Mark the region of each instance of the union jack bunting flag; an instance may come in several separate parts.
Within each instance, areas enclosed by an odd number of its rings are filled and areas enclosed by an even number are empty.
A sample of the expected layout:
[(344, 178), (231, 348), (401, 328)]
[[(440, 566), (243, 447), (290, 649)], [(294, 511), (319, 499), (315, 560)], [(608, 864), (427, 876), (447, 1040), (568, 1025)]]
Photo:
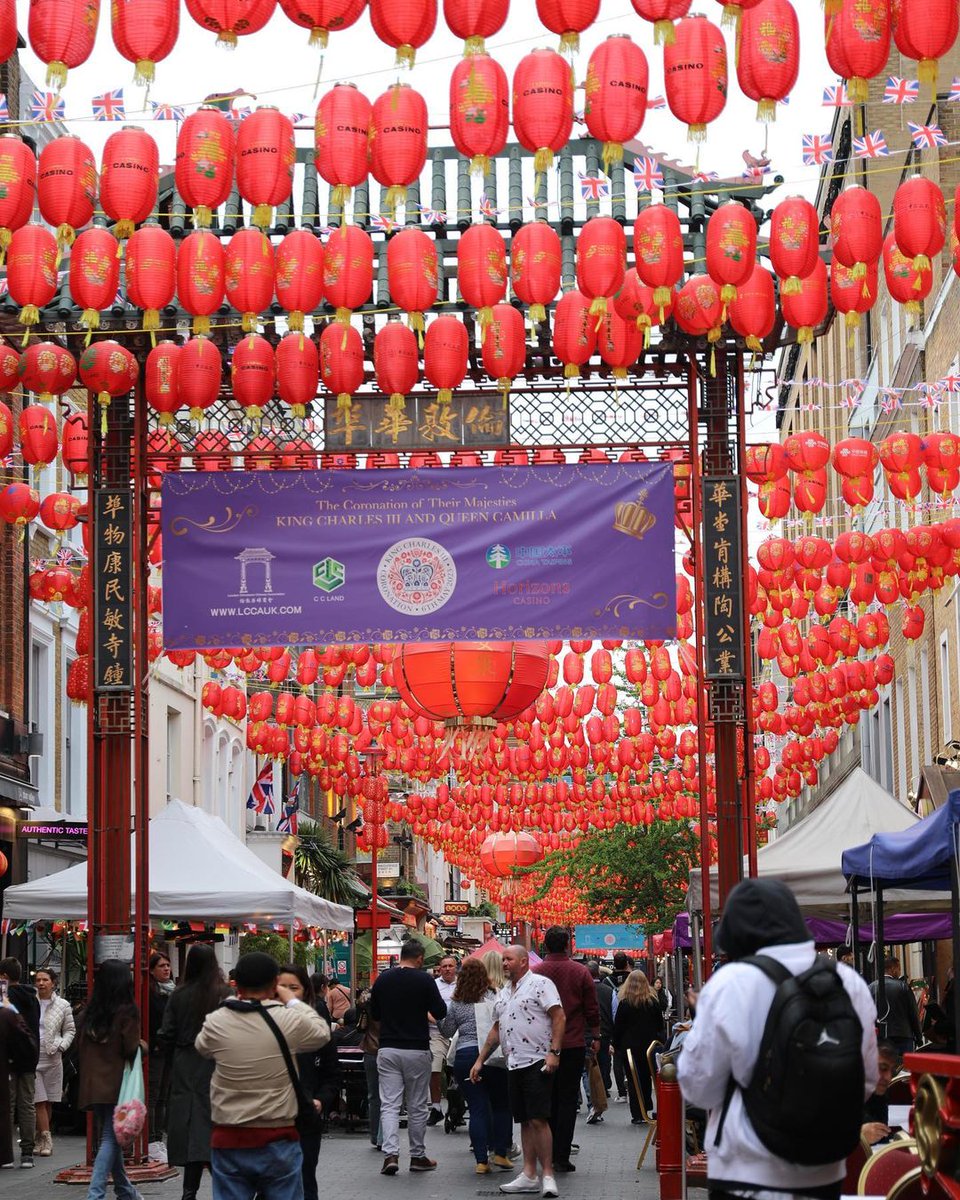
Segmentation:
[(231, 107), (229, 111), (230, 118), (236, 121), (240, 121), (251, 114), (252, 109), (248, 107)]
[(861, 401), (862, 395), (865, 389), (865, 385), (863, 381), (858, 379), (841, 380), (841, 385), (844, 389), (843, 405), (848, 408), (855, 408), (859, 406)]
[(752, 166), (747, 168), (742, 174), (742, 178), (750, 180), (761, 179), (767, 174), (771, 172), (771, 168), (768, 164), (767, 166)]
[(845, 87), (841, 84), (836, 86), (826, 87), (823, 90), (823, 96), (822, 105), (828, 107), (839, 107), (849, 105), (850, 101)]
[(664, 185), (664, 179), (661, 167), (654, 158), (644, 156), (636, 159), (634, 163), (633, 176), (635, 186), (638, 192), (651, 191), (655, 188), (662, 189)]
[(110, 121), (123, 120), (125, 116), (124, 95), (122, 87), (92, 98), (93, 118), (98, 121)]
[(428, 206), (419, 205), (419, 209), (424, 224), (429, 226), (446, 223), (446, 212), (443, 210), (436, 210)]
[(802, 134), (802, 161), (806, 166), (820, 165), (833, 161), (833, 154), (832, 139), (830, 135)]
[(606, 198), (610, 195), (609, 181), (602, 176), (593, 176), (578, 172), (582, 199), (590, 201)]
[(903, 105), (905, 103), (912, 103), (919, 99), (919, 81), (906, 79), (891, 75), (887, 80), (883, 95), (883, 103)]
[(290, 795), (284, 802), (282, 815), (276, 826), (277, 832), (281, 832), (296, 835), (298, 831), (299, 797), (299, 791), (301, 780), (298, 778)]
[(62, 546), (57, 550), (55, 562), (59, 566), (68, 566), (73, 562), (75, 557), (79, 557), (71, 546)]
[(9, 109), (6, 94), (0, 93), (0, 120), (5, 120), (9, 119)]
[(183, 107), (160, 102), (152, 102), (153, 116), (153, 120), (181, 121), (185, 120), (185, 110)]
[(938, 385), (942, 391), (948, 392), (952, 394), (960, 391), (960, 375), (954, 374), (948, 374), (938, 381)]
[(666, 100), (664, 96), (656, 96), (654, 97), (649, 97), (647, 101), (647, 111), (656, 111), (666, 109)]
[(36, 121), (51, 121), (65, 118), (65, 101), (54, 93), (35, 90), (32, 94), (29, 107), (30, 118)]
[(960, 76), (954, 76), (946, 99), (949, 102), (960, 102)]
[(889, 151), (883, 131), (878, 130), (853, 139), (853, 147), (855, 156), (862, 158), (875, 158), (888, 155)]
[(947, 144), (947, 139), (940, 127), (934, 124), (927, 125), (908, 122), (908, 126), (913, 143), (919, 149), (931, 149), (937, 146), (943, 146)]
[(709, 182), (719, 179), (719, 174), (714, 171), (706, 171), (701, 170), (694, 172), (692, 179), (696, 182)]
[(370, 224), (372, 228), (387, 233), (392, 232), (396, 227), (395, 222), (383, 214), (377, 214), (370, 217)]
[(479, 214), (483, 217), (492, 220), (496, 220), (500, 210), (495, 207), (493, 203), (484, 192), (480, 197), (478, 205)]
[(254, 783), (247, 801), (246, 807), (264, 815), (273, 815), (275, 811), (273, 795), (273, 767), (272, 762), (268, 760)]
[(884, 388), (879, 390), (879, 395), (881, 411), (886, 414), (892, 413), (901, 410), (903, 405), (901, 392), (897, 389), (893, 388)]
[(916, 390), (920, 399), (921, 406), (935, 411), (940, 405), (943, 399), (939, 383), (928, 383), (924, 382), (916, 385)]
[(296, 112), (290, 115), (290, 119), (294, 125), (298, 125), (308, 119), (308, 113)]

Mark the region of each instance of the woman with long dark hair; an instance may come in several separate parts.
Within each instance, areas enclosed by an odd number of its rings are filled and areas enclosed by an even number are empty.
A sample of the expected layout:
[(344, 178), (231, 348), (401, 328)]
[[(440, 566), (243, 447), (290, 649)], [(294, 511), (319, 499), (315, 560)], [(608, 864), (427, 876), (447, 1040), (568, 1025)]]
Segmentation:
[[(612, 1041), (616, 1050), (622, 1054), (626, 1066), (626, 1051), (630, 1049), (646, 1112), (652, 1114), (652, 1084), (646, 1052), (652, 1042), (664, 1039), (664, 1023), (660, 1003), (643, 970), (632, 970), (618, 991), (619, 1002), (614, 1021)], [(627, 1068), (628, 1093), (633, 1124), (643, 1124), (643, 1114), (631, 1071)]]
[(162, 1140), (166, 1124), (161, 1095), (164, 1062), (158, 1039), (167, 1002), (175, 987), (172, 975), (172, 964), (167, 954), (155, 950), (148, 959), (149, 985), (149, 1072), (148, 1081), (149, 1142), (153, 1147), (160, 1143), (158, 1149), (162, 1154)]
[(78, 1106), (83, 1109), (92, 1109), (100, 1125), (100, 1140), (86, 1200), (106, 1200), (108, 1178), (112, 1175), (117, 1200), (140, 1200), (139, 1194), (126, 1176), (122, 1150), (114, 1135), (113, 1116), (119, 1094), (125, 1066), (133, 1061), (140, 1046), (140, 1016), (134, 1000), (133, 979), (129, 965), (118, 960), (107, 960), (100, 965), (95, 976), (91, 998), (82, 1016), (79, 1038), (79, 1087)]
[(228, 992), (213, 946), (200, 943), (192, 946), (187, 956), (183, 979), (168, 1001), (158, 1036), (158, 1044), (169, 1065), (169, 1083), (167, 1145), (168, 1162), (183, 1167), (183, 1200), (195, 1200), (201, 1182), (204, 1166), (209, 1166), (211, 1132), (210, 1085), (214, 1064), (197, 1053), (193, 1045), (207, 1014), (217, 1008)]

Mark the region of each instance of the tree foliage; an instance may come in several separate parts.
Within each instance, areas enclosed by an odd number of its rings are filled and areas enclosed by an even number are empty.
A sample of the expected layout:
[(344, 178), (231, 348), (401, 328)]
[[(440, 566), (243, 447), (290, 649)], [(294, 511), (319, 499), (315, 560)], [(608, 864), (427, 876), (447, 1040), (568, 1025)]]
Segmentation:
[(362, 902), (363, 896), (356, 873), (346, 855), (335, 847), (324, 829), (318, 824), (301, 819), (298, 832), (299, 843), (294, 853), (294, 867), (297, 884), (323, 898), (335, 903), (352, 906)]

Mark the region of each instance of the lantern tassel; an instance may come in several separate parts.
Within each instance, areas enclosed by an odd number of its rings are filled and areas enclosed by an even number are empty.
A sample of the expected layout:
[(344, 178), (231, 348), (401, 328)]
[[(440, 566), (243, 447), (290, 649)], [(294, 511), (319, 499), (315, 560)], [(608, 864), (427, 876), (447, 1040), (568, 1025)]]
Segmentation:
[(832, 17), (838, 16), (842, 10), (843, 0), (823, 0), (823, 6), (825, 14)]
[[(116, 224), (114, 228), (114, 233), (119, 242), (132, 236), (135, 230), (135, 223), (129, 219), (121, 219)], [(117, 257), (121, 257), (121, 247), (118, 246), (117, 253)]]
[(346, 392), (338, 393), (337, 400), (337, 411), (350, 411), (352, 404), (352, 397), (350, 393)]
[(811, 326), (803, 326), (798, 329), (797, 336), (797, 345), (811, 344), (813, 341), (813, 330)]
[(201, 407), (195, 406), (190, 409), (190, 416), (193, 421), (199, 424), (203, 419), (204, 415), (204, 411)]
[(490, 157), (486, 155), (480, 154), (475, 156), (471, 159), (470, 168), (471, 173), (485, 177), (490, 174), (492, 165)]
[(101, 437), (106, 437), (108, 432), (107, 415), (111, 400), (110, 393), (105, 391), (98, 392), (97, 400), (101, 414), (101, 422), (100, 426), (101, 432)]
[(793, 275), (783, 280), (782, 287), (782, 294), (787, 295), (802, 294), (802, 282), (799, 276)]
[(478, 324), (481, 331), (481, 345), (486, 339), (487, 330), (493, 321), (494, 315), (492, 307), (487, 306), (479, 309), (477, 315)]
[(928, 58), (921, 58), (918, 64), (918, 77), (921, 84), (925, 83), (930, 84), (932, 89), (935, 91), (938, 75), (938, 63), (936, 59)]
[(654, 26), (654, 44), (664, 46), (675, 44), (675, 27), (672, 21), (663, 19), (655, 21)]
[(852, 76), (847, 82), (847, 93), (851, 103), (858, 104), (862, 104), (866, 103), (869, 97), (868, 84), (866, 78), (858, 76)]
[(222, 46), (228, 50), (232, 50), (236, 49), (238, 42), (238, 37), (235, 31), (231, 30), (221, 30), (218, 35), (217, 40), (217, 44)]
[(452, 390), (448, 388), (438, 388), (437, 398), (438, 404), (443, 408), (449, 407), (452, 401)]
[(271, 204), (260, 203), (255, 206), (251, 219), (252, 224), (261, 229), (264, 230), (270, 226), (272, 220), (273, 208)]
[(308, 41), (308, 46), (318, 46), (323, 51), (327, 50), (329, 38), (329, 31), (323, 27), (312, 27)]
[(175, 418), (173, 413), (165, 412), (158, 415), (158, 424), (162, 427), (166, 427), (175, 423)]
[(68, 69), (65, 63), (58, 61), (53, 61), (48, 64), (46, 76), (46, 82), (47, 86), (53, 88), (56, 92), (60, 92), (67, 82), (68, 74)]
[(252, 334), (257, 331), (258, 321), (258, 314), (251, 312), (246, 312), (242, 314), (241, 328), (243, 333), (248, 333)]
[(408, 316), (408, 324), (410, 329), (416, 333), (419, 348), (422, 350), (424, 346), (424, 335), (425, 327), (424, 314), (421, 312), (411, 312)]
[[(39, 322), (40, 316), (38, 307), (32, 304), (28, 304), (22, 307), (19, 316), (19, 323), (23, 326), (29, 327), (35, 325)], [(26, 339), (23, 344), (26, 345)]]
[(65, 223), (58, 226), (56, 233), (57, 244), (62, 248), (71, 247), (76, 237), (76, 230), (70, 225)]
[(289, 331), (302, 333), (304, 329), (304, 313), (299, 310), (293, 310), (288, 314), (287, 325)]
[(338, 323), (347, 326), (350, 324), (352, 313), (351, 309), (344, 307), (338, 307), (335, 313), (334, 320)]
[(416, 50), (412, 45), (408, 44), (403, 44), (397, 48), (396, 57), (396, 66), (411, 69), (415, 66)]
[(506, 410), (508, 404), (509, 396), (512, 384), (512, 378), (504, 376), (497, 379), (497, 387), (501, 394), (503, 408)]
[(391, 185), (387, 190), (384, 200), (384, 210), (386, 215), (392, 218), (395, 216), (398, 205), (402, 204), (406, 207), (407, 185)]
[(701, 143), (706, 140), (707, 132), (707, 128), (705, 124), (701, 123), (695, 123), (688, 126), (688, 140), (695, 143)]
[(602, 161), (604, 172), (608, 174), (612, 166), (622, 164), (624, 157), (624, 149), (622, 144), (617, 142), (605, 142), (602, 151)]
[(731, 303), (737, 299), (737, 287), (728, 283), (722, 286), (720, 294), (721, 303), (725, 306)]
[(352, 191), (352, 187), (342, 184), (338, 184), (334, 186), (331, 195), (331, 204), (343, 210), (350, 199)]
[(570, 380), (580, 377), (580, 367), (575, 363), (567, 363), (564, 367), (564, 379)]
[(135, 66), (134, 83), (139, 86), (145, 86), (149, 89), (155, 78), (155, 65), (153, 61), (148, 59), (141, 59), (136, 62)]
[(547, 316), (545, 305), (538, 303), (534, 303), (529, 306), (528, 315), (531, 325), (535, 327), (545, 321)]
[(729, 3), (724, 5), (721, 23), (722, 28), (733, 29), (739, 32), (741, 11), (739, 4), (731, 4)]
[(537, 177), (536, 186), (539, 193), (540, 182), (539, 177), (546, 173), (552, 167), (554, 160), (554, 153), (552, 149), (548, 147), (541, 147), (535, 152), (534, 161), (534, 166)]
[(559, 47), (559, 52), (562, 53), (568, 52), (574, 54), (579, 52), (580, 44), (580, 37), (578, 32), (571, 30), (563, 33), (560, 40)]
[(211, 332), (211, 324), (210, 317), (205, 315), (193, 316), (192, 327), (192, 331), (195, 336), (200, 335), (209, 335)]
[(914, 290), (920, 290), (923, 282), (919, 272), (927, 271), (931, 269), (930, 259), (927, 255), (922, 254), (915, 257), (912, 262), (912, 267), (918, 274), (914, 281), (913, 285)]
[(193, 219), (195, 228), (207, 228), (211, 226), (213, 214), (211, 207), (204, 205), (198, 205), (193, 212)]
[(143, 331), (153, 334), (160, 328), (160, 314), (158, 309), (148, 309), (144, 310), (143, 325)]
[(405, 397), (403, 393), (395, 392), (390, 395), (387, 406), (388, 412), (393, 413), (402, 413), (405, 408)]
[(769, 98), (763, 98), (758, 101), (757, 112), (757, 121), (767, 124), (776, 122), (776, 100)]

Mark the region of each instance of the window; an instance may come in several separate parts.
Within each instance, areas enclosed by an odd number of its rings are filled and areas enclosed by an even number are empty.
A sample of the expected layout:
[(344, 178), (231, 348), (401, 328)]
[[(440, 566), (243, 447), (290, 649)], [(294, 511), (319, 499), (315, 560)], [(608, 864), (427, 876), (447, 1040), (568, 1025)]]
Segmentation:
[(923, 741), (924, 756), (922, 766), (931, 763), (933, 754), (932, 747), (932, 733), (933, 717), (929, 706), (931, 698), (929, 672), (928, 650), (924, 647), (920, 654), (920, 693), (924, 700), (924, 718)]
[(181, 716), (178, 710), (167, 708), (166, 777), (166, 799), (168, 803), (179, 794), (181, 742)]
[(896, 706), (897, 752), (896, 756), (897, 762), (898, 797), (901, 801), (906, 802), (908, 787), (908, 748), (906, 743), (908, 726), (904, 709), (904, 687), (902, 678), (896, 681)]
[(880, 701), (879, 744), (877, 748), (878, 766), (878, 772), (877, 777), (884, 788), (893, 792), (892, 718), (892, 706), (889, 694)]
[(941, 635), (939, 645), (939, 665), (943, 735), (941, 744), (945, 745), (952, 737), (950, 678), (949, 634), (945, 630)]
[(910, 734), (909, 747), (913, 761), (913, 769), (911, 778), (915, 781), (919, 779), (919, 772), (922, 765), (920, 758), (920, 739), (917, 694), (917, 674), (915, 666), (909, 666), (908, 671), (908, 688), (909, 726)]

